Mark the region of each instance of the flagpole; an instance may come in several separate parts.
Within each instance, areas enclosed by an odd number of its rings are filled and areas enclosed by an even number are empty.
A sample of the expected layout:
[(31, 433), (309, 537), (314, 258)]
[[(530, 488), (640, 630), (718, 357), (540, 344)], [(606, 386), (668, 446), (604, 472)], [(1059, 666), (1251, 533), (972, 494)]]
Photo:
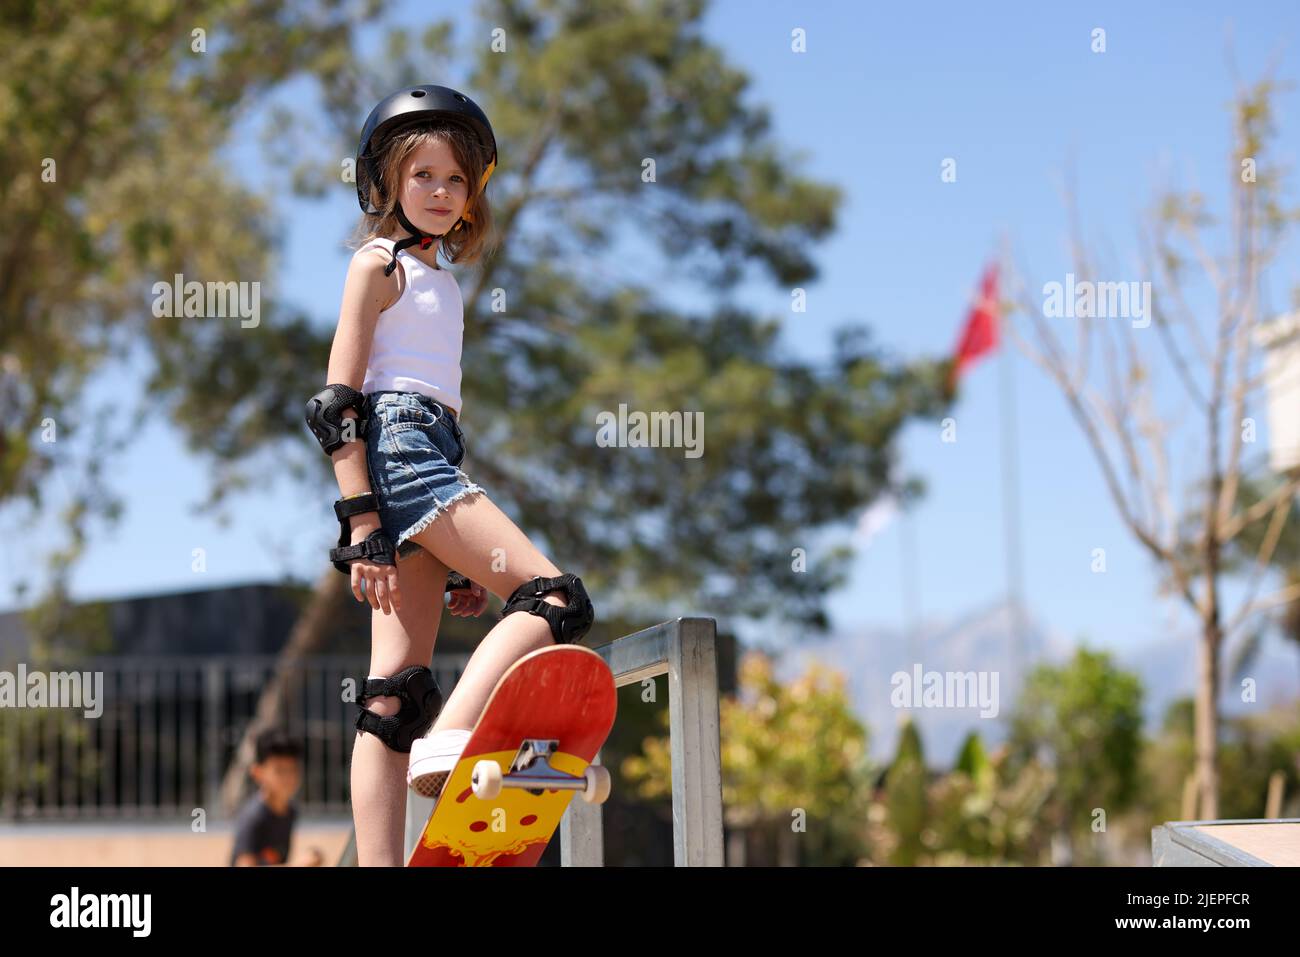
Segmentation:
[(1025, 645), (1023, 570), (1020, 534), (1018, 456), (1014, 362), (1003, 326), (1002, 305), (999, 289), (999, 277), (1009, 274), (1007, 245), (1004, 238), (1000, 259), (987, 267), (981, 280), (979, 297), (972, 307), (962, 330), (952, 367), (948, 388), (952, 390), (965, 365), (992, 349), (1000, 347), (1003, 353), (1000, 364), (1001, 474), (1006, 589), (1010, 636), (1011, 667), (1022, 672), (1028, 655)]
[[(1021, 679), (1025, 674), (1027, 648), (1024, 644), (1023, 597), (1023, 568), (1020, 533), (1018, 455), (1018, 445), (1013, 351), (1003, 330), (998, 330), (1002, 356), (1000, 361), (1003, 509), (1007, 599), (1010, 613), (1012, 660)], [(998, 322), (1004, 322), (1003, 311), (998, 308)], [(1004, 262), (1000, 271), (1003, 276), (1008, 276)]]
[(900, 509), (900, 534), (903, 613), (905, 645), (908, 668), (919, 661), (918, 653), (919, 601), (915, 538), (911, 509), (904, 501)]

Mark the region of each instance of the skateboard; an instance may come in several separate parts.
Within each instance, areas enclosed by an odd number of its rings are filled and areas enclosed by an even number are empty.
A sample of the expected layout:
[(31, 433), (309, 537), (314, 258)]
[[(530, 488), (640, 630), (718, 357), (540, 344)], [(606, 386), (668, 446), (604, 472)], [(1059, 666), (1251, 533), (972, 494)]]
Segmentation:
[(536, 866), (575, 793), (590, 803), (603, 803), (611, 791), (608, 769), (591, 763), (608, 736), (616, 714), (616, 689), (611, 671), (599, 654), (580, 645), (562, 644), (533, 651), (514, 662), (497, 683), (407, 862), (407, 866)]

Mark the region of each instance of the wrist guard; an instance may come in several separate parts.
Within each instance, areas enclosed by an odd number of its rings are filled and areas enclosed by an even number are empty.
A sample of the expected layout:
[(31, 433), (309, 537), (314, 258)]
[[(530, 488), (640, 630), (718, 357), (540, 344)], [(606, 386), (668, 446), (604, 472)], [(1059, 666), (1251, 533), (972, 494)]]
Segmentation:
[[(378, 510), (377, 497), (372, 492), (350, 498), (337, 500), (333, 506), (340, 525), (339, 547), (330, 550), (329, 556), (336, 568), (345, 574), (351, 574), (347, 562), (361, 558), (367, 558), (378, 564), (395, 564), (395, 551), (387, 535), (380, 529), (376, 530), (362, 542), (355, 545), (347, 544), (351, 536), (350, 516)], [(472, 584), (467, 578), (454, 571), (449, 571), (445, 592), (469, 588)]]
[(358, 559), (365, 558), (377, 564), (395, 564), (395, 551), (391, 541), (381, 527), (373, 531), (365, 540), (354, 545), (348, 545), (351, 535), (350, 516), (379, 510), (376, 496), (372, 492), (359, 496), (337, 500), (334, 504), (335, 513), (340, 523), (339, 546), (330, 550), (329, 557), (337, 569), (345, 574), (350, 574), (348, 562)]

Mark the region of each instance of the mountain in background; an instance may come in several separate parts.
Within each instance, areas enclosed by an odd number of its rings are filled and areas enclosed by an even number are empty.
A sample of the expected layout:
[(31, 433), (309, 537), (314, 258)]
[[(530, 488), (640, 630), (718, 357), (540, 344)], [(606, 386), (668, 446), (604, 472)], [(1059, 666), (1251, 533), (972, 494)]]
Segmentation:
[[(804, 672), (810, 658), (844, 671), (852, 706), (871, 731), (870, 751), (874, 760), (885, 761), (894, 753), (898, 726), (909, 715), (919, 728), (928, 763), (936, 767), (951, 766), (965, 734), (976, 729), (990, 746), (1004, 740), (1025, 672), (1013, 654), (1011, 607), (1004, 601), (950, 623), (926, 623), (919, 628), (913, 651), (899, 629), (868, 626), (842, 629), (825, 641), (805, 644), (785, 652), (775, 669), (778, 677), (787, 681)], [(1151, 734), (1171, 702), (1194, 694), (1196, 641), (1190, 631), (1148, 642), (1129, 650), (1111, 650), (1120, 666), (1137, 674), (1142, 682), (1146, 731)], [(979, 708), (896, 708), (891, 705), (892, 675), (901, 671), (910, 674), (918, 661), (924, 672), (996, 672), (998, 676), (998, 715), (982, 718)], [(1221, 707), (1225, 716), (1235, 716), (1297, 698), (1300, 665), (1295, 648), (1273, 633), (1265, 639), (1248, 673), (1257, 683), (1257, 703), (1241, 703), (1239, 686), (1232, 676), (1224, 675)], [(1023, 644), (1030, 663), (1064, 664), (1079, 642), (1026, 617)]]

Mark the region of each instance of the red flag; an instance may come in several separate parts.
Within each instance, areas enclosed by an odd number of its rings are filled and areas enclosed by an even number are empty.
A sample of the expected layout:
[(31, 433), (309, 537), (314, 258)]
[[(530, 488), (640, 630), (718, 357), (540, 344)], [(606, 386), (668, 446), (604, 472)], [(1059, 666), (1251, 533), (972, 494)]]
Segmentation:
[(999, 301), (998, 296), (998, 270), (996, 264), (990, 264), (986, 269), (981, 284), (980, 299), (971, 307), (954, 358), (948, 384), (950, 393), (955, 386), (958, 378), (966, 366), (982, 355), (996, 348), (998, 344)]

